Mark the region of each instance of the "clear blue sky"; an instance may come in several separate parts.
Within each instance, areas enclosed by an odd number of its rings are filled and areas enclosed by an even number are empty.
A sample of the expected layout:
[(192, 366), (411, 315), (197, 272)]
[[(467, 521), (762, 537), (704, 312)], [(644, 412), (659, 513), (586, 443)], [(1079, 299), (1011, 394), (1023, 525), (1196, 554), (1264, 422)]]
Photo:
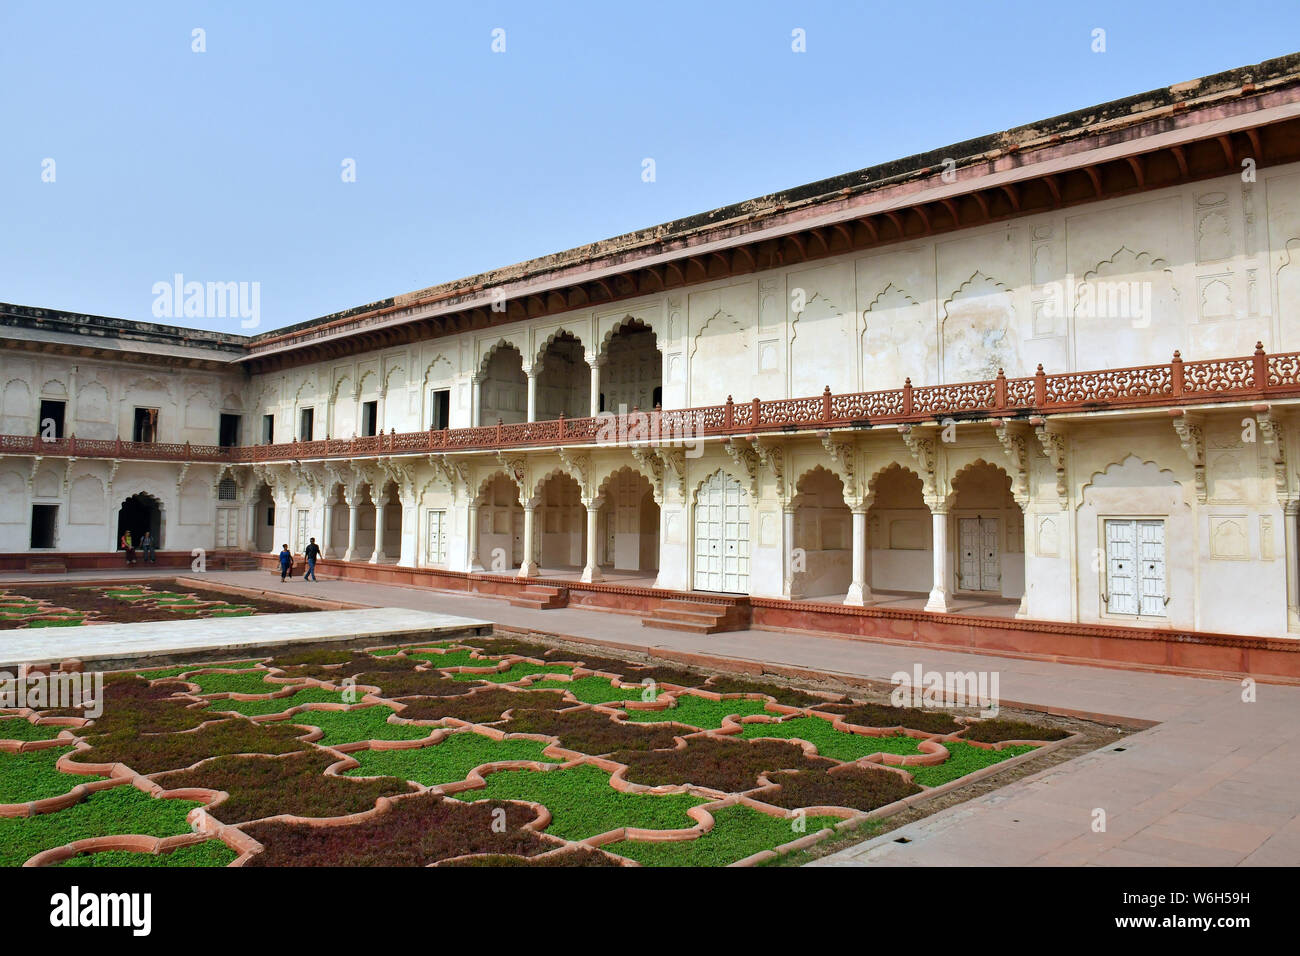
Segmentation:
[[(261, 283), (262, 331), (1105, 101), (1287, 53), (1300, 46), (1300, 3), (851, 3), (847, 2), (337, 3), (36, 2), (0, 0), (0, 301), (139, 319), (152, 318), (153, 285), (181, 272), (187, 280)], [(239, 332), (236, 319), (176, 323)], [(206, 30), (206, 53), (191, 53), (191, 30)], [(791, 52), (793, 29), (806, 30), (807, 53)], [(341, 162), (356, 159), (357, 182), (341, 182)], [(1107, 30), (1105, 54), (1090, 50), (1095, 27)], [(493, 28), (505, 29), (506, 52), (491, 52)], [(656, 161), (656, 182), (641, 181), (645, 157)], [(55, 183), (40, 181), (45, 158), (55, 159)]]

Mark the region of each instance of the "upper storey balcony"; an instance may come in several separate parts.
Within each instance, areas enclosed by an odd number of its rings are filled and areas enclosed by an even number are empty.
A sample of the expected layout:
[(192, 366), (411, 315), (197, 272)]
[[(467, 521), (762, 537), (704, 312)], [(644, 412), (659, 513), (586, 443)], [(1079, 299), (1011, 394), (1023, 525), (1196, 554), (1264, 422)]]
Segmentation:
[(909, 382), (899, 389), (833, 395), (827, 387), (820, 396), (769, 401), (755, 400), (694, 408), (591, 416), (402, 433), (392, 432), (363, 437), (228, 447), (207, 445), (10, 435), (0, 435), (0, 455), (247, 464), (311, 460), (492, 452), (500, 449), (549, 448), (579, 445), (652, 445), (770, 433), (850, 429), (989, 419), (1022, 419), (1052, 415), (1300, 398), (1300, 351), (1267, 355), (1260, 344), (1251, 356), (1184, 362), (1177, 352), (1167, 364), (1048, 375), (1040, 368), (1034, 376), (917, 387)]

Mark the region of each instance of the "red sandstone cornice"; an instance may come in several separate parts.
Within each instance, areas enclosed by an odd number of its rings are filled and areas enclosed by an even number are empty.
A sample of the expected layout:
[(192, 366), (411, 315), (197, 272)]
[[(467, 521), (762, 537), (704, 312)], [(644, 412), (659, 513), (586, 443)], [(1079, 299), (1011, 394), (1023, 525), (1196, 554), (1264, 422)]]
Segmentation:
[[(1252, 159), (1258, 167), (1300, 160), (1300, 59), (1299, 55), (1172, 87), (791, 190), (422, 291), (251, 340), (246, 363), (254, 373), (631, 299), (664, 291), (1058, 209), (1240, 172), (1242, 159)], [(505, 297), (505, 311), (492, 311), (492, 294)], [(955, 164), (944, 181), (948, 160)]]

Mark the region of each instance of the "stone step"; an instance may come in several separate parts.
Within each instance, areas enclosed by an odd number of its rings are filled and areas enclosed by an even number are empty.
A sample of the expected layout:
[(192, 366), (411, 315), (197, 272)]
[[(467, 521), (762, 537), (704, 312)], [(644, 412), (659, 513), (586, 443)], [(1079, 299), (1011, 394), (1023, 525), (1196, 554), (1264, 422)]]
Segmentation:
[(531, 585), (506, 599), (512, 606), (523, 607), (539, 610), (546, 610), (566, 607), (568, 603), (568, 590), (564, 588), (539, 585)]
[(54, 559), (30, 560), (26, 569), (31, 573), (67, 573), (67, 569), (66, 565), (62, 560)]

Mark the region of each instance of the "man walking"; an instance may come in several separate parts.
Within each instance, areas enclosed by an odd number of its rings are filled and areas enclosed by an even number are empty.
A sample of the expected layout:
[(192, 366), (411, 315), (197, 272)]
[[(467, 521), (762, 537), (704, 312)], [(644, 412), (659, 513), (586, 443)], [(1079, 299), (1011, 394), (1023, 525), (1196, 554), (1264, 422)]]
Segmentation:
[(281, 579), (283, 583), (291, 574), (292, 562), (292, 555), (288, 547), (287, 543), (282, 545), (282, 550), (279, 555), (279, 562), (281, 573)]
[(321, 553), (320, 549), (315, 542), (314, 537), (311, 537), (304, 552), (306, 563), (306, 571), (304, 577), (304, 581), (310, 580), (317, 581), (315, 570), (316, 563)]

